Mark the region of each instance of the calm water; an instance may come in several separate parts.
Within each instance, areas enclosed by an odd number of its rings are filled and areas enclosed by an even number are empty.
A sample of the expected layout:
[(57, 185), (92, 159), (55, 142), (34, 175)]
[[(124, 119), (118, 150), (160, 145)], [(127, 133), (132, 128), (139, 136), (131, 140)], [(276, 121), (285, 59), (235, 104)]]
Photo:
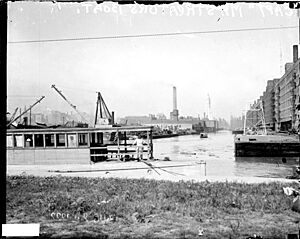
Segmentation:
[[(171, 161), (182, 162), (188, 161), (193, 162), (202, 160), (206, 161), (207, 176), (242, 176), (261, 177), (284, 178), (289, 175), (291, 175), (293, 166), (298, 164), (297, 158), (287, 158), (287, 163), (283, 164), (282, 162), (282, 158), (277, 157), (271, 158), (242, 158), (236, 159), (234, 156), (234, 135), (228, 131), (220, 131), (222, 132), (208, 134), (208, 138), (201, 139), (198, 135), (190, 135), (171, 138), (153, 140), (154, 146), (154, 154), (155, 158), (163, 159), (165, 157), (169, 157)], [(204, 172), (204, 165), (203, 167), (203, 174)]]

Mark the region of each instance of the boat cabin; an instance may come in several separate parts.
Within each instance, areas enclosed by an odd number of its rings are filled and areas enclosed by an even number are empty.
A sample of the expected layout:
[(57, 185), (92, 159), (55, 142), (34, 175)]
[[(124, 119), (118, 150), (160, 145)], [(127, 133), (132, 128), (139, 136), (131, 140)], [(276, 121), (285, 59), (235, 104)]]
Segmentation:
[(52, 128), (30, 129), (7, 129), (6, 138), (7, 144), (7, 164), (82, 164), (86, 164), (109, 160), (118, 160), (122, 161), (129, 159), (136, 158), (136, 148), (133, 144), (136, 137), (140, 134), (144, 139), (145, 145), (143, 149), (143, 159), (153, 159), (152, 126), (137, 126), (115, 127), (105, 127), (101, 128)]

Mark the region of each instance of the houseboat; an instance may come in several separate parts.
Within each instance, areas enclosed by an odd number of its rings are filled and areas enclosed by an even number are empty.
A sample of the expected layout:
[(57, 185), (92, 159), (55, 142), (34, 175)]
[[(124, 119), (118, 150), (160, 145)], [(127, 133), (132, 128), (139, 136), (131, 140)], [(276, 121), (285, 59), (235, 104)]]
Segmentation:
[(109, 160), (118, 160), (123, 161), (127, 159), (135, 158), (135, 147), (133, 144), (133, 137), (141, 134), (146, 135), (145, 142), (145, 146), (143, 150), (143, 159), (153, 159), (153, 153), (152, 134), (153, 126), (131, 126), (117, 127), (106, 126), (99, 128), (48, 128), (26, 129), (7, 129), (6, 139), (7, 143), (7, 165), (16, 164), (20, 165), (27, 164), (31, 164), (35, 165), (44, 164), (89, 164)]

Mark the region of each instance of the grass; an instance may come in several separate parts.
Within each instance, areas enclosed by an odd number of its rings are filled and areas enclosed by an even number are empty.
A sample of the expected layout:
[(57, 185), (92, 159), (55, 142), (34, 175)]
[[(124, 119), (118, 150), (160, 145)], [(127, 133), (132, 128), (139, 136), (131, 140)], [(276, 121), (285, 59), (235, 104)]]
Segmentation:
[[(250, 184), (230, 182), (203, 182), (197, 183), (192, 181), (184, 182), (159, 181), (142, 179), (94, 178), (72, 177), (39, 177), (20, 175), (22, 176), (8, 176), (6, 185), (7, 189), (7, 223), (41, 223), (40, 236), (49, 237), (69, 238), (78, 237), (116, 238), (234, 238), (246, 238), (255, 234), (260, 235), (264, 238), (285, 238), (288, 233), (298, 233), (299, 214), (291, 211), (292, 198), (283, 194), (282, 186), (292, 186), (296, 189), (298, 185), (277, 183)], [(199, 229), (203, 229), (203, 236), (198, 236)]]

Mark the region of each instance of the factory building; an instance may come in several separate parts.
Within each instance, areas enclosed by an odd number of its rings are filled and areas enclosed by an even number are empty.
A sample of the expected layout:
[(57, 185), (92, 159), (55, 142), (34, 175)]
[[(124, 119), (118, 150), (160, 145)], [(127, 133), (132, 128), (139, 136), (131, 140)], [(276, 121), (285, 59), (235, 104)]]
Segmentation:
[(264, 114), (265, 119), (266, 127), (272, 130), (275, 130), (275, 84), (277, 83), (278, 79), (272, 79), (274, 80), (269, 80), (267, 83), (266, 91), (264, 91), (262, 99), (263, 104)]
[[(298, 58), (298, 46), (294, 44), (293, 49), (293, 63), (285, 63), (285, 72), (283, 76), (279, 79), (269, 80), (267, 83), (266, 90), (260, 98), (263, 104), (265, 122), (267, 127), (276, 131), (297, 131), (300, 122), (299, 117), (299, 113), (296, 108), (300, 101), (299, 97), (300, 93), (299, 79), (300, 75), (300, 61)], [(254, 119), (255, 122), (255, 115), (251, 115)], [(258, 102), (256, 100), (253, 105), (254, 105)]]
[(296, 44), (293, 48), (293, 63), (287, 63), (285, 66), (285, 73), (278, 81), (275, 86), (275, 96), (277, 97), (275, 103), (275, 107), (277, 110), (275, 111), (276, 127), (277, 131), (297, 130), (299, 122), (297, 115), (296, 107), (299, 102), (299, 66), (298, 51), (298, 47)]

